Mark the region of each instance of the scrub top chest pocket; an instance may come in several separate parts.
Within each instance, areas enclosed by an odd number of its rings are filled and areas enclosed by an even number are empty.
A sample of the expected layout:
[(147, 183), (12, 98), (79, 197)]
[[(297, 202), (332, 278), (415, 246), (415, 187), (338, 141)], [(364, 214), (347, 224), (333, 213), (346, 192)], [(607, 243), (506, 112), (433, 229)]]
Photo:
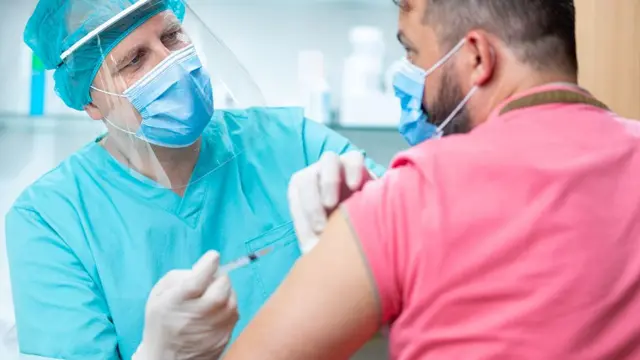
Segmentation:
[(251, 269), (254, 273), (255, 285), (262, 295), (265, 300), (273, 293), (284, 279), (297, 259), (301, 255), (298, 245), (292, 221), (278, 226), (255, 238), (245, 242), (246, 249), (249, 253), (256, 252), (271, 247), (273, 248), (269, 253), (258, 259), (255, 263), (251, 264)]

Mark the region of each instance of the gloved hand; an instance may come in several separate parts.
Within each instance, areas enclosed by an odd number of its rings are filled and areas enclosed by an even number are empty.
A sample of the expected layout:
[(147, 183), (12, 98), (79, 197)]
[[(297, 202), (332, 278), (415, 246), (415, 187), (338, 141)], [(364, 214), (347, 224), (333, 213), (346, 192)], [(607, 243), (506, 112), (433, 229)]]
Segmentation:
[(218, 276), (219, 254), (210, 250), (189, 270), (179, 270), (171, 271), (156, 284), (152, 290), (146, 306), (145, 325), (142, 342), (132, 360), (172, 360), (195, 359), (218, 359), (223, 352), (230, 338), (231, 333), (238, 319), (237, 302), (228, 276)]
[(302, 252), (307, 254), (316, 244), (320, 234), (325, 228), (328, 216), (338, 205), (349, 197), (355, 192), (361, 189), (364, 184), (375, 177), (366, 168), (364, 155), (358, 151), (353, 151), (340, 156), (331, 152), (324, 153), (318, 162), (294, 174), (290, 182), (288, 190), (288, 197), (290, 210)]

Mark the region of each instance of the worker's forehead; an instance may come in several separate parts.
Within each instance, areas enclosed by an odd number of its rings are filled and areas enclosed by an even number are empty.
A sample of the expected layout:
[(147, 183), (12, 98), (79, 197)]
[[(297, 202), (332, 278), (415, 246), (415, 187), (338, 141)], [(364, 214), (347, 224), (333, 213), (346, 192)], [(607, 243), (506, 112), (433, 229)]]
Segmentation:
[[(122, 45), (129, 43), (143, 43), (152, 39), (150, 36), (154, 34), (161, 34), (165, 29), (181, 27), (181, 23), (171, 11), (163, 11), (151, 17), (143, 23), (136, 27), (113, 48), (116, 49)], [(114, 35), (109, 34), (110, 37)]]
[(169, 10), (152, 17), (143, 24), (133, 31), (122, 40), (112, 49), (107, 58), (107, 64), (114, 65), (121, 61), (121, 58), (134, 49), (147, 43), (155, 37), (161, 36), (164, 32), (181, 29), (182, 26), (178, 19)]
[(150, 31), (156, 31), (163, 30), (169, 27), (181, 26), (181, 23), (171, 11), (164, 11), (152, 17), (134, 30), (127, 36), (124, 38), (127, 39), (138, 37), (140, 40), (144, 40), (145, 36), (147, 36)]

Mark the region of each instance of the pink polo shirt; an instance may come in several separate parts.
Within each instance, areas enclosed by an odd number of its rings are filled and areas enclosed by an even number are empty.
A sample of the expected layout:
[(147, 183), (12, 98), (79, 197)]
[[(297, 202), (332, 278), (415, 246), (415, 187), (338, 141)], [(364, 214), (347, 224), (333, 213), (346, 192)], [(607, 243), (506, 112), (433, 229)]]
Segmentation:
[(537, 360), (640, 359), (640, 122), (619, 119), (612, 113), (586, 104), (548, 104), (509, 112), (499, 117), (497, 110), (486, 123), (468, 134), (428, 141), (397, 156), (387, 174), (352, 197), (344, 206), (365, 257), (378, 292), (383, 322), (390, 325), (391, 359), (474, 359), (533, 359)]

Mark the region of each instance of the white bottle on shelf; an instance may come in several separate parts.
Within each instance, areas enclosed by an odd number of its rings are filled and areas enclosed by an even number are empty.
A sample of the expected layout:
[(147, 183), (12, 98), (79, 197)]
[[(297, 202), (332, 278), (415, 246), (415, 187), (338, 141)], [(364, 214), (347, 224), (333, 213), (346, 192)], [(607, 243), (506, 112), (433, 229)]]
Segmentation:
[(351, 55), (346, 59), (344, 69), (342, 89), (343, 96), (368, 94), (380, 89), (383, 64), (383, 59), (385, 50), (382, 31), (376, 27), (364, 26), (358, 26), (351, 29), (349, 37), (353, 50)]
[(393, 97), (383, 92), (382, 85), (384, 81), (384, 72), (383, 65), (385, 50), (382, 31), (378, 28), (367, 26), (357, 26), (350, 30), (349, 38), (353, 48), (351, 55), (346, 59), (344, 67), (339, 121), (341, 125), (355, 127), (386, 127), (396, 125), (398, 115), (396, 101)]
[(330, 87), (326, 78), (325, 71), (324, 56), (322, 52), (318, 50), (306, 50), (300, 52), (298, 56), (298, 81), (300, 101), (305, 110), (305, 117), (320, 123), (327, 124), (331, 121), (331, 96)]

